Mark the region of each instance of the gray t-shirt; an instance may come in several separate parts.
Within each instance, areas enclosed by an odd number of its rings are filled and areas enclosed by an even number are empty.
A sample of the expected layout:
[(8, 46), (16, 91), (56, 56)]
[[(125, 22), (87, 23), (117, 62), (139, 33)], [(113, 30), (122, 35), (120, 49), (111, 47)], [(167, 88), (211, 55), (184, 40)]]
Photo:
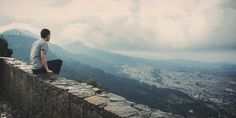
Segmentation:
[(42, 51), (46, 54), (48, 49), (48, 45), (46, 41), (42, 39), (38, 39), (37, 41), (33, 43), (30, 54), (30, 64), (32, 65), (32, 69), (37, 70), (37, 69), (41, 69), (43, 66), (41, 58), (41, 51)]

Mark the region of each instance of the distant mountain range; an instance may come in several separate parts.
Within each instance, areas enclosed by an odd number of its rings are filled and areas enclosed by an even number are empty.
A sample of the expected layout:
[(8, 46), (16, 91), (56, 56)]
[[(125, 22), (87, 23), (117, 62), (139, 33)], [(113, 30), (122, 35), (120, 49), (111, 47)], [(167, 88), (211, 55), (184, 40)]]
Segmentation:
[(105, 71), (116, 75), (121, 76), (119, 71), (124, 67), (122, 66), (137, 67), (148, 67), (164, 69), (169, 71), (184, 72), (199, 72), (203, 73), (214, 74), (218, 76), (229, 75), (231, 75), (236, 76), (236, 65), (232, 64), (222, 63), (206, 63), (195, 61), (177, 59), (169, 60), (151, 60), (140, 58), (128, 56), (120, 55), (122, 54), (117, 54), (110, 52), (94, 48), (91, 48), (85, 45), (82, 42), (78, 41), (67, 45), (63, 48), (69, 52), (79, 56), (76, 58), (82, 57), (84, 57), (80, 55), (88, 56), (89, 54), (90, 59), (86, 58), (80, 60), (84, 63), (89, 64), (93, 66), (101, 69)]
[[(225, 115), (229, 117), (236, 115), (225, 110), (226, 108), (236, 112), (236, 109), (232, 107), (220, 108), (218, 104), (213, 101), (214, 105), (210, 107), (208, 103), (200, 97), (210, 95), (210, 91), (218, 95), (222, 94), (209, 89), (205, 91), (201, 88), (208, 89), (208, 87), (212, 87), (217, 90), (221, 91), (224, 87), (229, 88), (228, 84), (218, 88), (214, 88), (217, 82), (222, 82), (221, 79), (227, 78), (227, 82), (235, 82), (236, 72), (236, 66), (228, 64), (212, 64), (193, 61), (181, 60), (150, 60), (144, 59), (112, 53), (110, 52), (89, 47), (80, 42), (74, 42), (63, 47), (57, 46), (59, 45), (49, 43), (49, 47), (48, 60), (59, 58), (64, 61), (61, 73), (62, 75), (70, 79), (79, 79), (86, 80), (90, 79), (95, 80), (100, 84), (105, 91), (112, 92), (123, 96), (129, 100), (134, 102), (148, 105), (152, 108), (156, 108), (165, 111), (180, 114), (186, 117), (194, 116), (199, 117), (218, 117), (218, 115)], [(31, 45), (39, 38), (35, 35), (26, 30), (12, 29), (1, 33), (8, 42), (9, 43), (9, 47), (13, 49), (13, 57), (28, 62)], [(231, 101), (230, 105), (235, 105), (236, 101)], [(207, 82), (210, 84), (205, 87), (203, 86)], [(189, 110), (194, 111), (194, 114), (189, 112)], [(211, 101), (207, 99), (207, 102)], [(234, 90), (236, 89), (228, 88)]]

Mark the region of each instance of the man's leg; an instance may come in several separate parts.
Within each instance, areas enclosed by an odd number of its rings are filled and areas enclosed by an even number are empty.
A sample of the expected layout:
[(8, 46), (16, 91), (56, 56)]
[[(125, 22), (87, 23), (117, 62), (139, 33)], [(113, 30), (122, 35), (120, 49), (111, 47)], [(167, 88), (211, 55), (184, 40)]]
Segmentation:
[(62, 64), (62, 60), (58, 59), (54, 60), (52, 60), (47, 62), (48, 68), (53, 71), (53, 73), (59, 74), (61, 69)]
[(34, 70), (32, 70), (34, 74), (36, 74), (47, 73), (44, 67), (40, 68), (42, 69)]

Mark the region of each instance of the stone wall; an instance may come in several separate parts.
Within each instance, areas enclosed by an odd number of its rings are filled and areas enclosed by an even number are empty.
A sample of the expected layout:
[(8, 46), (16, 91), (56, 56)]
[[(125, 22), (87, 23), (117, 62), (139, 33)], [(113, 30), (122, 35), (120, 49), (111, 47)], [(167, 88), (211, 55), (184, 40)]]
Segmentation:
[(0, 78), (1, 76), (0, 84), (2, 88), (6, 91), (8, 97), (11, 102), (17, 103), (29, 118), (125, 118), (145, 118), (168, 117), (181, 117), (173, 114), (151, 109), (146, 106), (138, 104), (128, 101), (124, 98), (115, 94), (111, 93), (107, 93), (84, 83), (79, 83), (75, 81), (64, 78), (54, 74), (48, 75), (47, 74), (41, 75), (36, 75), (32, 73), (31, 66), (13, 58), (0, 57)]
[(3, 76), (2, 71), (3, 71), (2, 66), (3, 65), (1, 59), (0, 62), (0, 92), (2, 89), (2, 84), (1, 86), (2, 81), (1, 83), (2, 79), (2, 74)]

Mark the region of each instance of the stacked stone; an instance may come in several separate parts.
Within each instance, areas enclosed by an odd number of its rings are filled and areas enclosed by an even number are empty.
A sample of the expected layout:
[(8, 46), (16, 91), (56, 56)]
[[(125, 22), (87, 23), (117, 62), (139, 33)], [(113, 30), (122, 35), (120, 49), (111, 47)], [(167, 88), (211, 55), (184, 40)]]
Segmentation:
[(1, 90), (0, 93), (0, 118), (25, 118), (25, 114), (24, 113), (21, 109), (17, 107), (17, 104), (14, 108), (12, 104), (10, 104), (10, 101), (7, 97), (5, 91)]
[(4, 62), (3, 67), (3, 80), (4, 88), (8, 90), (8, 96), (10, 97), (20, 105), (30, 118), (37, 118), (41, 117), (48, 118), (147, 118), (170, 117), (181, 117), (181, 116), (170, 113), (159, 111), (161, 110), (151, 109), (144, 105), (138, 104), (131, 102), (120, 96), (112, 93), (108, 93), (101, 90), (85, 83), (79, 83), (75, 81), (64, 78), (57, 75), (34, 75), (31, 70), (31, 66), (28, 65), (20, 61), (10, 58), (0, 58)]
[(12, 118), (12, 112), (10, 104), (7, 102), (0, 101), (0, 118)]

